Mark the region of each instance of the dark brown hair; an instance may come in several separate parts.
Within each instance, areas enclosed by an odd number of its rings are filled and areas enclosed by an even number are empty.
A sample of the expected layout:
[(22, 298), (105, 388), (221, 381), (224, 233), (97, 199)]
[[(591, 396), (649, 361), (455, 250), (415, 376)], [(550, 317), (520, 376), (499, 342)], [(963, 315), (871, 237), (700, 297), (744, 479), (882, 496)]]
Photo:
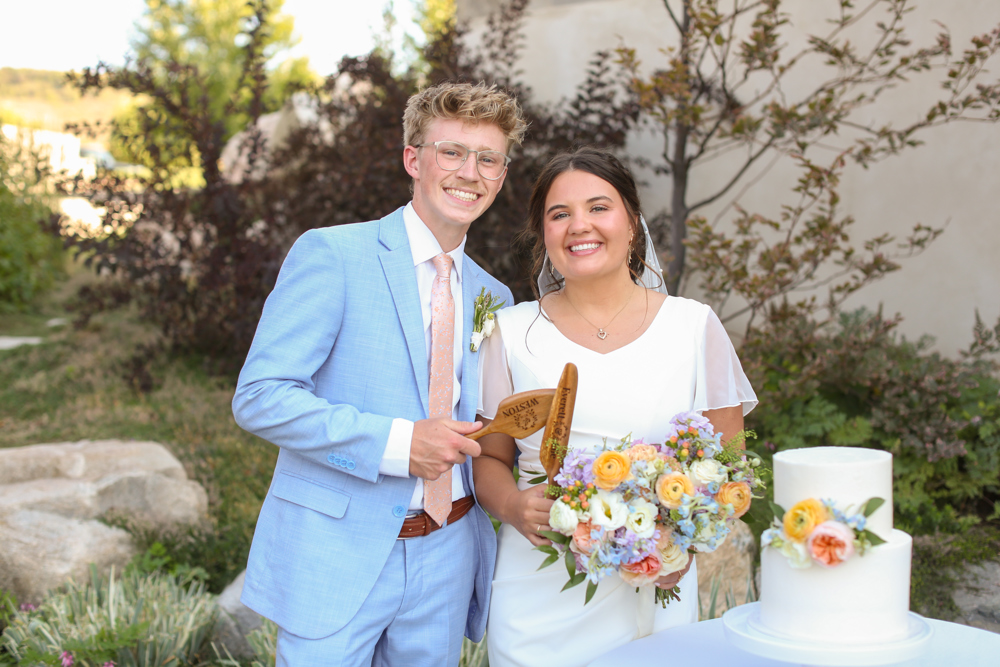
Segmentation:
[[(627, 211), (633, 233), (632, 251), (628, 259), (628, 267), (633, 280), (638, 283), (645, 270), (646, 238), (640, 222), (641, 207), (637, 186), (629, 169), (611, 151), (590, 147), (584, 147), (572, 152), (558, 154), (545, 165), (535, 182), (529, 202), (528, 217), (520, 239), (532, 247), (532, 276), (537, 278), (542, 269), (546, 251), (544, 241), (544, 223), (545, 201), (555, 179), (562, 174), (571, 171), (582, 171), (598, 177), (612, 185), (619, 194)], [(536, 297), (539, 298), (537, 283), (532, 279), (531, 284)]]

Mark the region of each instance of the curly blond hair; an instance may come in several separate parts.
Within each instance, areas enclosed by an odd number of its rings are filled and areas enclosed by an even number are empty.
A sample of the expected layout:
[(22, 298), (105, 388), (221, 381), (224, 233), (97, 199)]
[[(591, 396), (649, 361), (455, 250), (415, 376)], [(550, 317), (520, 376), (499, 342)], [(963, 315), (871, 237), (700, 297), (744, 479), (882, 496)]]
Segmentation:
[(507, 150), (522, 142), (527, 126), (521, 109), (516, 99), (495, 85), (446, 82), (425, 89), (409, 98), (403, 117), (404, 145), (411, 146), (423, 143), (430, 122), (435, 118), (448, 119), (460, 119), (470, 123), (487, 123), (497, 125), (505, 135)]

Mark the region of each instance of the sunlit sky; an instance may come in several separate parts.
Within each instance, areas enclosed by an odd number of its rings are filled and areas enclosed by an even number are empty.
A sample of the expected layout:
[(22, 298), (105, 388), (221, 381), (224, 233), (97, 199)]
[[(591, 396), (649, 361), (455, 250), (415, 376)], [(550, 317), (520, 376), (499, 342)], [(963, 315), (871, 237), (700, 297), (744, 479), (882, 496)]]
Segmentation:
[[(128, 51), (134, 24), (145, 8), (144, 0), (0, 0), (0, 67), (28, 68), (66, 71), (96, 64), (100, 60), (119, 65)], [(358, 55), (369, 52), (374, 43), (374, 35), (383, 32), (382, 10), (387, 4), (382, 0), (285, 0), (283, 12), (294, 17), (296, 34), (302, 39), (292, 55), (308, 55), (312, 67), (318, 74), (329, 74), (344, 55)], [(393, 8), (398, 24), (396, 43), (400, 41), (403, 28), (415, 34), (419, 31), (413, 24), (414, 0), (393, 0)]]

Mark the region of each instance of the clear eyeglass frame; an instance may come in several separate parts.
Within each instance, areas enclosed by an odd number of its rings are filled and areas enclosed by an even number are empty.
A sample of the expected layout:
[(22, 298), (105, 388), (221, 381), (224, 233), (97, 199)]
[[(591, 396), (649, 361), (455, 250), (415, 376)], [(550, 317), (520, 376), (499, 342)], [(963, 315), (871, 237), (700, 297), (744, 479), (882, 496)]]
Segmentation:
[[(430, 143), (416, 144), (415, 148), (434, 146), (436, 162), (441, 169), (448, 171), (457, 171), (464, 165), (469, 155), (475, 152), (477, 171), (480, 176), (487, 180), (499, 180), (504, 174), (511, 160), (509, 156), (499, 151), (489, 150), (478, 151), (470, 149), (460, 142), (450, 141), (439, 141)], [(496, 159), (501, 170), (494, 176), (484, 172), (484, 155), (486, 160)], [(493, 165), (486, 163), (487, 172)], [(453, 156), (449, 155), (450, 150), (454, 152)]]

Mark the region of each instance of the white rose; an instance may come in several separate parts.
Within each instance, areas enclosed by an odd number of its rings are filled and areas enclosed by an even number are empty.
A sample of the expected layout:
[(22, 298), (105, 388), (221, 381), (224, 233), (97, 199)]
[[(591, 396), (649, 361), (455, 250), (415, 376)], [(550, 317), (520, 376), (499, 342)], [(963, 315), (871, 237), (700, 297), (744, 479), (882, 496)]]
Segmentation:
[(655, 519), (658, 513), (656, 506), (649, 502), (641, 498), (634, 501), (632, 505), (632, 511), (629, 513), (624, 525), (641, 538), (648, 538), (652, 536), (656, 529)]
[(705, 487), (712, 482), (716, 482), (722, 484), (728, 481), (728, 476), (726, 470), (719, 462), (714, 459), (703, 459), (691, 463), (689, 467), (689, 476), (695, 484), (697, 486)]
[(665, 576), (679, 571), (686, 567), (689, 559), (687, 551), (679, 547), (671, 542), (666, 548), (659, 550), (662, 566), (661, 564), (660, 576)]
[(471, 335), (471, 343), (470, 347), (473, 352), (477, 351), (481, 345), (484, 338), (483, 332), (473, 332)]
[(785, 540), (780, 549), (781, 552), (788, 560), (790, 567), (798, 569), (804, 569), (811, 566), (811, 560), (804, 544), (794, 542), (790, 540)]
[(619, 496), (603, 490), (598, 490), (597, 494), (590, 499), (590, 516), (593, 523), (609, 530), (616, 530), (624, 525), (629, 515), (628, 507)]
[(483, 333), (485, 337), (491, 336), (496, 326), (495, 318), (492, 314), (488, 315), (484, 322), (483, 329)]
[(573, 535), (579, 522), (576, 512), (565, 503), (558, 499), (550, 508), (549, 525), (559, 533), (569, 536)]

